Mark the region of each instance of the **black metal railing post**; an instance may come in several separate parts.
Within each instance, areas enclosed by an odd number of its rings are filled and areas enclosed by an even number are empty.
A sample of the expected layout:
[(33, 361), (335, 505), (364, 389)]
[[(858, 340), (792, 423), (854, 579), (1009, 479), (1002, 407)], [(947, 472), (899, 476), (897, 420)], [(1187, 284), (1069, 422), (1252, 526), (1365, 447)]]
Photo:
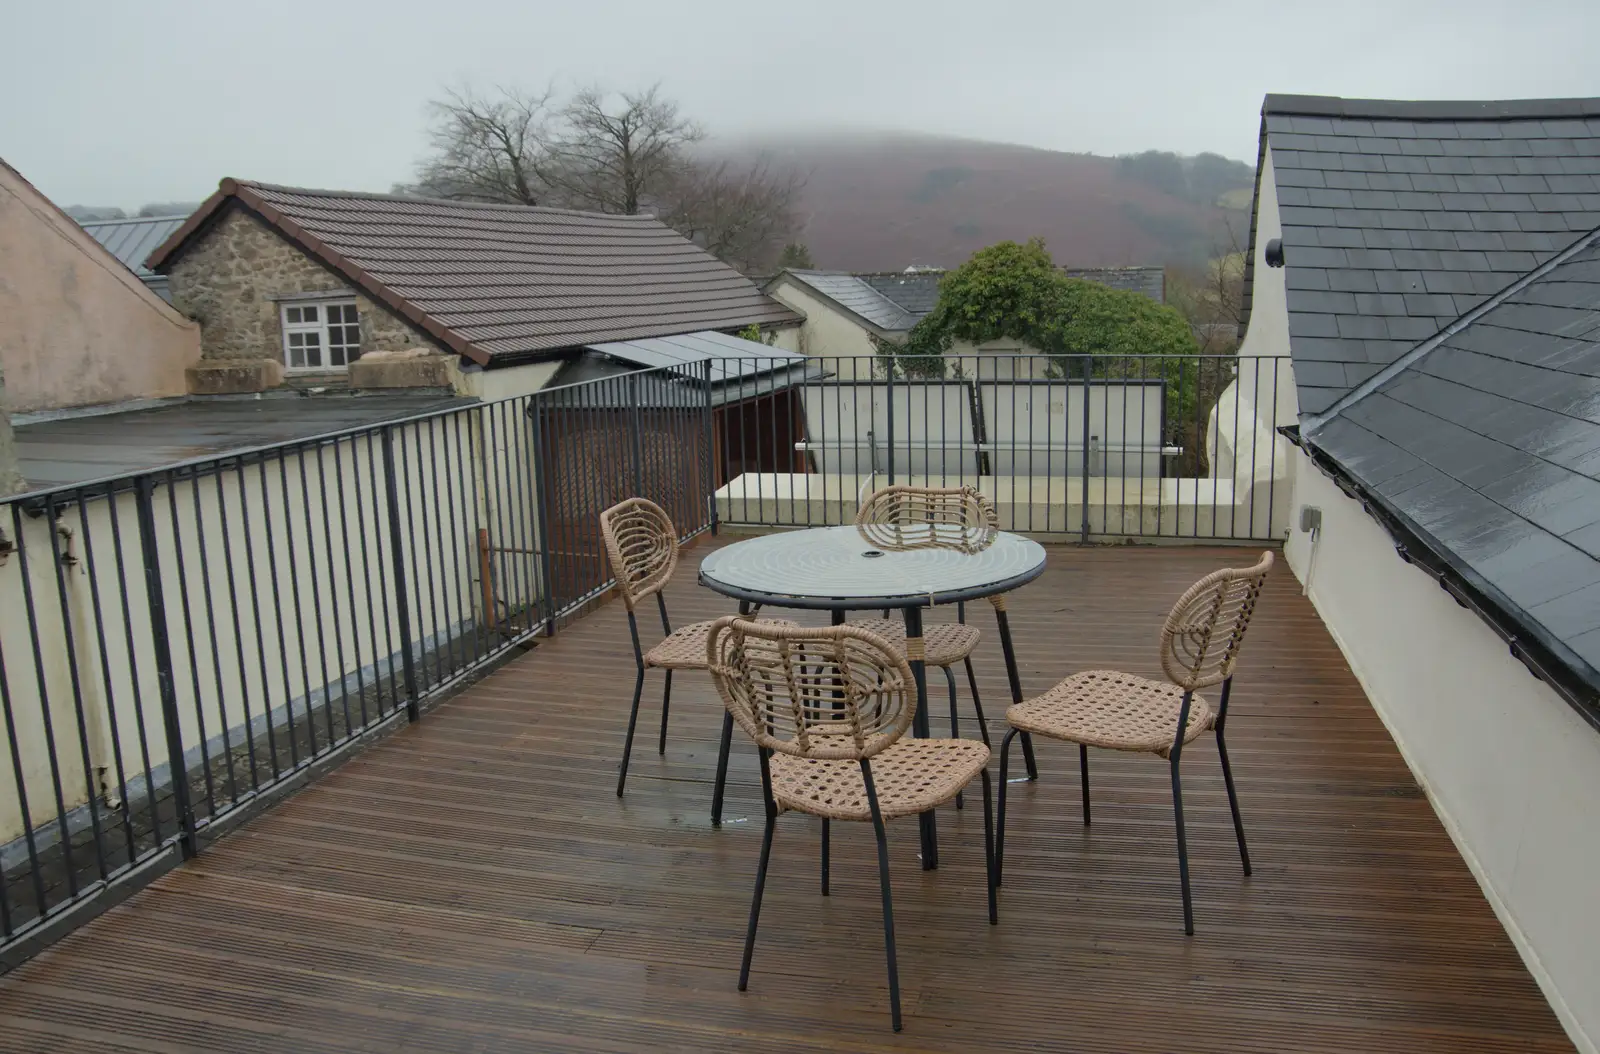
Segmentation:
[(554, 471), (546, 462), (540, 394), (530, 396), (531, 436), (531, 454), (534, 492), (536, 541), (543, 581), (542, 586), (546, 636), (555, 635), (557, 609), (547, 502), (548, 489), (555, 481), (553, 476), (548, 478), (546, 473)]
[(703, 460), (710, 533), (714, 536), (718, 535), (719, 514), (716, 502), (716, 493), (719, 488), (716, 476), (714, 413), (712, 386), (712, 359), (708, 358), (703, 363), (705, 392), (704, 416), (705, 447)]
[[(170, 780), (179, 829), (180, 848), (184, 859), (192, 859), (198, 851), (196, 822), (191, 800), (178, 706), (153, 509), (153, 481), (150, 475), (140, 475), (135, 481), (135, 497), (147, 602), (151, 623), (151, 649), (157, 676), (163, 727), (167, 746)], [(114, 493), (109, 500), (116, 501)]]
[(384, 426), (382, 430), (383, 460), (395, 599), (395, 608), (400, 638), (402, 663), (408, 721), (415, 722), (420, 717), (416, 683), (409, 601), (403, 551), (403, 535), (399, 502), (399, 495), (393, 446), (393, 426)]
[(1093, 367), (1093, 357), (1086, 355), (1083, 360), (1083, 415), (1080, 458), (1081, 468), (1081, 503), (1080, 544), (1087, 544), (1090, 531), (1089, 506), (1090, 500), (1090, 479), (1091, 399), (1091, 382)]
[(897, 360), (891, 355), (887, 372), (886, 417), (887, 442), (886, 446), (888, 483), (891, 487), (896, 483), (895, 432), (894, 400), (895, 396), (895, 365)]
[(642, 421), (640, 399), (639, 373), (629, 374), (630, 427), (632, 439), (634, 495), (645, 496), (643, 480), (643, 462)]

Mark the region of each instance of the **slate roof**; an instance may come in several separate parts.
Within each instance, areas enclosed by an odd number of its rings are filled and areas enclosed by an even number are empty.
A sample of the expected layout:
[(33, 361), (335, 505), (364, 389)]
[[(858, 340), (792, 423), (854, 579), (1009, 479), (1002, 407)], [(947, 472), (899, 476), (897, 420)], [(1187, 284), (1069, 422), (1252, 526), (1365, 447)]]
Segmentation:
[(941, 271), (917, 271), (858, 275), (860, 279), (918, 320), (930, 313), (938, 305), (939, 283), (945, 272)]
[[(1600, 225), (1600, 99), (1412, 103), (1268, 94), (1262, 109), (1261, 156), (1270, 154), (1283, 229), (1291, 347), (1302, 414), (1316, 414), (1416, 345)], [(1246, 293), (1253, 278), (1255, 220), (1253, 216)]]
[(1583, 236), (1574, 248), (1432, 345), (1421, 347), (1304, 435), (1306, 440), (1333, 458), (1339, 466), (1489, 595), (1589, 683), (1600, 688), (1600, 320), (1600, 234), (1599, 230)]
[[(908, 330), (936, 307), (943, 271), (851, 273), (792, 270), (786, 272), (854, 313), (881, 330), (898, 333)], [(1069, 277), (1094, 281), (1112, 288), (1141, 293), (1160, 303), (1164, 303), (1165, 277), (1164, 267), (1133, 266), (1129, 267), (1062, 268)]]
[(244, 207), (326, 266), (451, 349), (479, 363), (518, 359), (599, 342), (800, 321), (799, 316), (759, 291), (749, 280), (659, 221), (645, 216), (604, 215), (555, 209), (291, 188), (223, 179), (218, 191), (149, 258), (149, 267), (162, 272), (228, 208)]
[(1158, 303), (1165, 304), (1165, 268), (1160, 266), (1126, 266), (1122, 267), (1063, 268), (1069, 277), (1092, 281), (1116, 289), (1140, 293)]
[(911, 313), (858, 276), (852, 274), (803, 270), (788, 270), (786, 274), (855, 314), (874, 327), (887, 332), (903, 332), (910, 329), (921, 316)]

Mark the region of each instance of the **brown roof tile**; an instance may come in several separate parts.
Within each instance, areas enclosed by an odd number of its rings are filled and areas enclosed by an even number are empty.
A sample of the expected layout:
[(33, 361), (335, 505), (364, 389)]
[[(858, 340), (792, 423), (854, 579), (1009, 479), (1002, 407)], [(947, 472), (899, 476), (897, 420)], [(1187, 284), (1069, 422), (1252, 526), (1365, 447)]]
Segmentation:
[(215, 194), (149, 258), (148, 267), (162, 272), (228, 206), (236, 201), (314, 257), (452, 349), (478, 362), (609, 341), (800, 321), (799, 316), (759, 291), (749, 280), (654, 218), (583, 213), (554, 209), (290, 188), (224, 179)]

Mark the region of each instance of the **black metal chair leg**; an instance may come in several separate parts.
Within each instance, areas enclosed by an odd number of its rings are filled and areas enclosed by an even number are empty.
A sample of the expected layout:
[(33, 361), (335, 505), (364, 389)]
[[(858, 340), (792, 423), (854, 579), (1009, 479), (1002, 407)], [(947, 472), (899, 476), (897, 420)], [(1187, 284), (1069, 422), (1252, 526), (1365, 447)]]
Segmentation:
[(1179, 764), (1179, 757), (1173, 756), (1170, 760), (1171, 775), (1174, 801), (1175, 823), (1183, 904), (1185, 931), (1186, 935), (1192, 935), (1194, 931), (1191, 892)]
[(667, 734), (673, 673), (669, 668), (665, 673), (665, 683), (662, 702), (661, 719), (658, 748), (658, 754), (664, 755)]
[(711, 817), (713, 825), (719, 826), (722, 820), (726, 781), (734, 722), (731, 713), (724, 711), (720, 742), (718, 760), (714, 785)]
[(821, 836), (821, 896), (830, 896), (829, 884), (830, 874), (830, 822), (829, 818), (823, 818)]
[(645, 669), (642, 663), (638, 667), (635, 688), (616, 790), (617, 797), (623, 796), (631, 752), (638, 716), (640, 703), (645, 677)]
[(981, 772), (984, 812), (987, 895), (990, 925), (997, 924), (997, 901), (995, 867), (995, 855), (991, 780), (986, 765)]
[(1252, 870), (1233, 777), (1222, 731), (1218, 728), (1216, 738), (1227, 792), (1244, 874), (1248, 876), (1252, 874)]
[(1089, 771), (1087, 749), (1086, 745), (1079, 743), (1081, 784), (1082, 810), (1083, 822), (1085, 826), (1089, 826), (1091, 821)]
[[(952, 669), (948, 666), (941, 667), (947, 680), (949, 699), (950, 721), (950, 733), (952, 739), (960, 738), (959, 727), (956, 680)], [(958, 810), (964, 809), (964, 793), (958, 792), (955, 799), (955, 805)]]
[(965, 667), (976, 718), (979, 723), (981, 737), (986, 746), (992, 747), (986, 718), (982, 706), (974, 670), (970, 657), (964, 660)]
[(776, 819), (776, 810), (769, 807), (766, 812), (766, 821), (760, 860), (750, 913), (738, 987), (740, 991), (745, 991), (747, 986), (765, 883)]
[(868, 762), (864, 759), (860, 762), (874, 826), (878, 852), (887, 964), (893, 1029), (897, 1032), (902, 1031), (902, 1021), (889, 868), (889, 859), (885, 827), (879, 806)]
[(1017, 729), (1010, 729), (1002, 740), (1000, 752), (998, 801), (996, 823), (997, 827), (994, 841), (993, 883), (996, 888), (1002, 886), (1006, 811), (1008, 781), (1007, 777), (1010, 745), (1017, 734)]

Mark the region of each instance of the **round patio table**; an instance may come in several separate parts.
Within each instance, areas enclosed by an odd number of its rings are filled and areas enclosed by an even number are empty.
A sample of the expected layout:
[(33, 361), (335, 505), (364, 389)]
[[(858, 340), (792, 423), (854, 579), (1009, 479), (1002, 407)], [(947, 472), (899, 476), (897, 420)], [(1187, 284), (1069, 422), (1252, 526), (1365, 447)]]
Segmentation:
[[(835, 625), (844, 622), (848, 611), (899, 609), (904, 617), (908, 643), (922, 637), (922, 608), (987, 598), (993, 605), (1014, 703), (1023, 699), (1003, 595), (1038, 578), (1046, 566), (1044, 547), (1022, 536), (986, 528), (918, 534), (914, 529), (903, 533), (876, 527), (842, 526), (776, 533), (734, 543), (707, 555), (701, 563), (698, 580), (706, 587), (740, 601), (742, 612), (754, 605), (831, 611)], [(912, 735), (929, 736), (925, 666), (919, 657), (909, 660), (918, 693)], [(725, 713), (713, 805), (713, 821), (719, 823), (733, 722)], [(937, 868), (937, 832), (932, 812), (920, 815), (923, 868)], [(1024, 737), (1024, 751), (1030, 778), (1036, 774), (1030, 743)], [(912, 646), (907, 653), (918, 656), (922, 649)]]

